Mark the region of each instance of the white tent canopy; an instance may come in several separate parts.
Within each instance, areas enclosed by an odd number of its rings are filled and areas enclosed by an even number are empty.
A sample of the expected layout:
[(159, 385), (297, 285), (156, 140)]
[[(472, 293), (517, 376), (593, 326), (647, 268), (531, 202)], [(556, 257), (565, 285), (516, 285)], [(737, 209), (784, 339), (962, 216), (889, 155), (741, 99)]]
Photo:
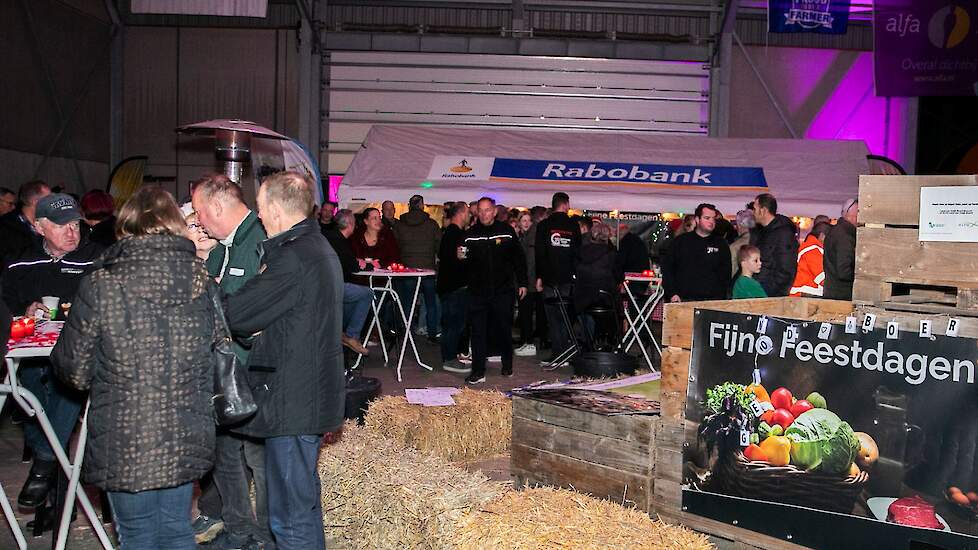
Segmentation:
[(688, 212), (701, 202), (712, 203), (731, 215), (760, 193), (768, 191), (778, 199), (779, 212), (790, 215), (836, 214), (845, 200), (857, 196), (859, 174), (867, 174), (866, 145), (861, 141), (830, 141), (779, 139), (735, 139), (619, 133), (577, 132), (375, 125), (342, 180), (339, 196), (344, 203), (392, 201), (405, 203), (412, 194), (422, 194), (429, 204), (455, 200), (472, 201), (485, 194), (508, 206), (548, 205), (554, 191), (568, 192), (573, 208), (646, 212)]

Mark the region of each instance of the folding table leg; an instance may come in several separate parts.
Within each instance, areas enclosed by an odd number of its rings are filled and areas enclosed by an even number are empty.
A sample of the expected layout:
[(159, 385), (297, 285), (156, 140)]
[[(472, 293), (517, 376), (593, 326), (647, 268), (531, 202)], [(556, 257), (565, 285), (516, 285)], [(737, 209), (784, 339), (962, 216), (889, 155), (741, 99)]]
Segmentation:
[(8, 524), (10, 527), (17, 545), (18, 550), (26, 550), (27, 544), (11, 505), (3, 488), (0, 485), (0, 507)]

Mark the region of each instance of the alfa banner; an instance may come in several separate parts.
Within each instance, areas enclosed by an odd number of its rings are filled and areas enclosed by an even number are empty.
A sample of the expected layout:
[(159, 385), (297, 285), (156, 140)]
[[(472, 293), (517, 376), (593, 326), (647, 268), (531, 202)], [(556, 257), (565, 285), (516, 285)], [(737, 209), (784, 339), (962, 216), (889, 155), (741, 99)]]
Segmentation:
[(866, 331), (854, 317), (845, 324), (810, 322), (696, 309), (686, 410), (686, 443), (683, 454), (683, 510), (815, 548), (914, 548), (913, 540), (929, 544), (919, 548), (978, 548), (976, 509), (978, 485), (978, 340), (948, 336), (946, 318), (907, 333), (893, 323)]
[(784, 33), (807, 32), (831, 34), (845, 34), (847, 30), (850, 7), (850, 0), (769, 0), (768, 9), (768, 28), (771, 33)]
[(876, 96), (978, 96), (978, 3), (973, 0), (877, 0), (874, 5), (874, 68)]

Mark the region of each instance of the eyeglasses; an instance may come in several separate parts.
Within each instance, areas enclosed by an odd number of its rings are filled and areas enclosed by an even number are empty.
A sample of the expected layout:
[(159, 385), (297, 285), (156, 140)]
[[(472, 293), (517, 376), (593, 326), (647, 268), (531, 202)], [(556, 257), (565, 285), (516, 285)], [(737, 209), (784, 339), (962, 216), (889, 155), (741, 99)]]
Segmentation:
[(197, 231), (202, 230), (202, 226), (198, 223), (189, 223), (187, 227), (188, 227), (189, 230), (193, 231)]

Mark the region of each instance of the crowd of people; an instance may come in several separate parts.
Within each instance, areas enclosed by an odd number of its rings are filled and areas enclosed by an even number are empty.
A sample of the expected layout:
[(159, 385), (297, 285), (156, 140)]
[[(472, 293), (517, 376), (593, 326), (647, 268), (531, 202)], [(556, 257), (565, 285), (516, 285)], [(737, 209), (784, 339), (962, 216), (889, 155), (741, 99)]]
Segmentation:
[[(289, 171), (266, 177), (257, 194), (257, 212), (250, 209), (239, 186), (223, 175), (206, 175), (192, 183), (189, 199), (181, 206), (162, 188), (144, 185), (116, 211), (112, 196), (95, 190), (78, 199), (35, 180), (15, 192), (0, 187), (0, 253), (3, 257), (1, 327), (9, 327), (10, 314), (43, 317), (54, 314), (41, 298), (55, 295), (70, 313), (51, 359), (24, 360), (18, 373), (21, 383), (39, 398), (61, 446), (66, 447), (87, 395), (90, 405), (84, 479), (107, 492), (122, 548), (195, 548), (195, 542), (210, 541), (214, 548), (323, 548), (324, 542), (316, 458), (322, 435), (340, 427), (344, 410), (344, 351), (367, 356), (372, 342), (363, 342), (374, 293), (363, 273), (397, 264), (437, 273), (420, 281), (418, 327), (404, 326), (392, 307), (379, 310), (380, 325), (397, 337), (412, 329), (440, 347), (443, 370), (466, 375), (466, 384), (485, 383), (488, 362), (501, 362), (501, 376), (512, 376), (515, 356), (538, 357), (545, 368), (559, 368), (579, 335), (572, 320), (588, 325), (591, 307), (621, 308), (623, 284), (636, 296), (648, 296), (649, 283), (625, 280), (625, 273), (660, 269), (665, 302), (805, 294), (844, 299), (851, 298), (858, 203), (847, 200), (835, 224), (820, 216), (802, 241), (795, 222), (779, 213), (776, 198), (762, 193), (730, 222), (710, 203), (674, 223), (669, 240), (655, 250), (627, 228), (613, 240), (614, 229), (601, 221), (572, 215), (569, 195), (555, 192), (549, 208), (511, 209), (486, 196), (471, 202), (445, 202), (439, 222), (427, 214), (423, 197), (414, 195), (399, 218), (393, 201), (355, 213), (328, 201), (317, 208), (310, 180)], [(219, 335), (222, 315), (234, 336), (234, 352), (246, 367), (259, 412), (239, 425), (214, 427), (211, 346)], [(40, 507), (51, 499), (57, 467), (51, 446), (36, 422), (24, 420), (24, 438), (33, 458), (30, 472), (17, 500), (22, 507)], [(399, 279), (394, 288), (405, 308), (414, 300), (414, 283)], [(191, 517), (194, 484), (199, 482), (198, 516)], [(224, 298), (219, 312), (208, 295), (213, 291)]]

